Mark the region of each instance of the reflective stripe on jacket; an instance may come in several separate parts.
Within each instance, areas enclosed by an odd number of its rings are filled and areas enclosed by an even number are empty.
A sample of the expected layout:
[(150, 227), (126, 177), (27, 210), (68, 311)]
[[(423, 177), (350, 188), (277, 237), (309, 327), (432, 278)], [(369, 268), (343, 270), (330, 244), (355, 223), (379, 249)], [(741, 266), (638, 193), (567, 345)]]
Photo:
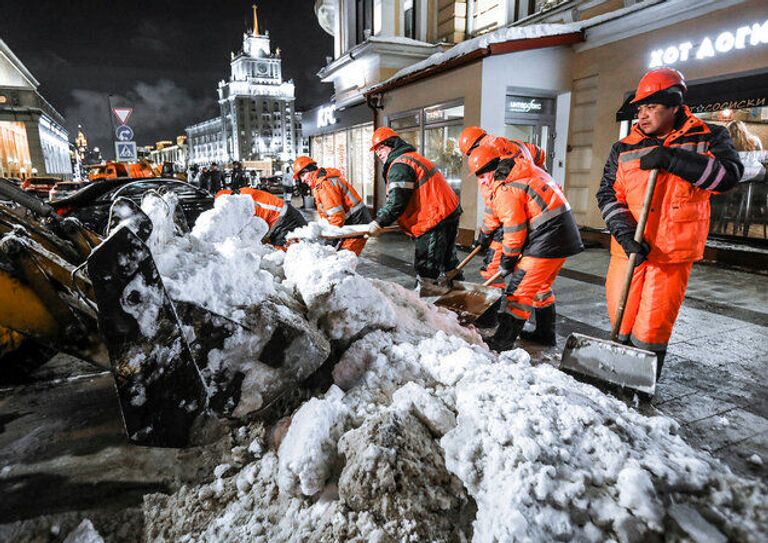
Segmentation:
[(314, 186), (314, 194), (319, 215), (335, 226), (342, 226), (346, 224), (358, 224), (354, 222), (349, 222), (359, 215), (358, 211), (366, 206), (356, 189), (342, 176), (339, 170), (331, 168), (323, 168), (318, 171)]
[(660, 263), (679, 263), (696, 261), (702, 259), (709, 228), (710, 205), (708, 200), (713, 192), (723, 192), (735, 186), (744, 171), (726, 128), (716, 125), (710, 125), (692, 115), (687, 106), (683, 106), (674, 130), (663, 141), (646, 135), (636, 125), (627, 137), (614, 144), (605, 167), (597, 197), (602, 216), (613, 236), (611, 251), (616, 255), (626, 255), (614, 238), (634, 233), (640, 213), (650, 171), (640, 170), (640, 158), (660, 145), (668, 147), (673, 155), (669, 170), (659, 173), (643, 239), (652, 247), (647, 259)]
[(413, 237), (418, 237), (432, 229), (458, 209), (459, 205), (458, 197), (440, 172), (431, 161), (415, 152), (406, 152), (392, 161), (391, 165), (401, 164), (406, 166), (415, 172), (415, 181), (401, 181), (387, 182), (387, 196), (392, 189), (399, 188), (413, 190), (412, 194), (403, 212), (397, 220), (402, 230), (407, 234)]
[(271, 230), (277, 221), (285, 215), (287, 208), (283, 199), (265, 191), (248, 187), (240, 189), (240, 194), (247, 194), (254, 200), (254, 214), (262, 219), (267, 223)]
[(505, 256), (510, 257), (522, 255), (543, 258), (564, 258), (581, 252), (583, 247), (578, 229), (571, 208), (560, 187), (546, 172), (525, 159), (518, 157), (506, 177), (495, 181), (491, 190), (491, 206), (493, 213), (490, 223), (483, 226), (484, 233), (489, 234), (500, 226), (503, 232), (502, 249)]

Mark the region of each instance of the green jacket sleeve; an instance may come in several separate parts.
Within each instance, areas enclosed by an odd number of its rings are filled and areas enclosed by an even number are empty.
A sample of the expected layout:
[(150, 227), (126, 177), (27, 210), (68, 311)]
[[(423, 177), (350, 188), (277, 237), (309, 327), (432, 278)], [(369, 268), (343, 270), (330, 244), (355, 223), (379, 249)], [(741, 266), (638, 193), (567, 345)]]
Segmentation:
[(402, 163), (397, 163), (390, 166), (387, 176), (388, 198), (384, 205), (378, 212), (376, 218), (376, 222), (383, 227), (388, 226), (395, 222), (405, 210), (415, 189), (416, 181), (416, 174), (412, 168)]

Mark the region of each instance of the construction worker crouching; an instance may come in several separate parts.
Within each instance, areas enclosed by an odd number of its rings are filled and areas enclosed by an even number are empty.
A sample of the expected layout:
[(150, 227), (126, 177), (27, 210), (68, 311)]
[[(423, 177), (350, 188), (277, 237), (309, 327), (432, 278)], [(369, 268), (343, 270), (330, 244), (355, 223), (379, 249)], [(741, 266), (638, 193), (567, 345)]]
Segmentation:
[[(319, 168), (314, 160), (307, 156), (299, 156), (294, 162), (294, 178), (299, 179), (310, 187), (313, 192), (317, 209), (320, 216), (334, 226), (369, 224), (371, 217), (366, 205), (354, 187), (344, 178), (339, 170), (332, 168)], [(353, 252), (359, 256), (366, 243), (366, 239), (361, 237), (343, 240), (339, 249), (345, 249)]]
[[(238, 193), (251, 196), (254, 202), (254, 215), (264, 220), (268, 226), (268, 232), (262, 241), (283, 250), (286, 245), (286, 238), (289, 233), (298, 228), (307, 225), (307, 221), (299, 211), (279, 197), (268, 192), (248, 187), (240, 188)], [(217, 192), (215, 198), (227, 194), (234, 194), (230, 189), (224, 189)]]
[(507, 303), (503, 313), (499, 314), (499, 325), (494, 335), (485, 341), (496, 352), (512, 349), (532, 311), (536, 311), (536, 328), (530, 338), (543, 344), (554, 345), (556, 340), (556, 322), (555, 299), (551, 287), (567, 257), (577, 254), (583, 250), (581, 238), (570, 206), (560, 188), (548, 174), (520, 153), (512, 157), (502, 157), (496, 149), (489, 146), (480, 146), (470, 154), (469, 168), (478, 178), (479, 182), (490, 185), (490, 213), (481, 230), (480, 244), (490, 244), (492, 233), (500, 227), (503, 233), (500, 270), (507, 279), (506, 291)]
[(457, 196), (440, 172), (431, 161), (417, 153), (415, 148), (400, 138), (395, 131), (387, 127), (380, 127), (373, 132), (371, 151), (382, 161), (386, 188), (387, 201), (378, 212), (375, 221), (369, 224), (369, 235), (379, 236), (383, 229), (396, 221), (404, 233), (415, 240), (415, 260), (414, 265), (417, 275), (417, 281), (422, 278), (437, 279), (441, 273), (454, 269), (459, 263), (455, 245), (459, 221), (462, 210)]
[[(618, 339), (640, 348), (655, 352), (657, 356), (657, 379), (660, 374), (672, 329), (683, 300), (693, 262), (702, 259), (709, 229), (710, 195), (726, 191), (736, 185), (743, 172), (743, 167), (726, 128), (706, 123), (693, 115), (682, 99), (687, 89), (682, 73), (670, 68), (660, 68), (649, 72), (641, 79), (632, 103), (638, 107), (638, 122), (627, 136), (613, 145), (605, 167), (597, 197), (599, 208), (612, 236), (610, 261), (606, 283), (607, 304), (610, 318), (614, 321), (630, 254), (638, 255)], [(659, 171), (642, 243), (635, 242), (634, 236), (650, 172), (653, 168)]]

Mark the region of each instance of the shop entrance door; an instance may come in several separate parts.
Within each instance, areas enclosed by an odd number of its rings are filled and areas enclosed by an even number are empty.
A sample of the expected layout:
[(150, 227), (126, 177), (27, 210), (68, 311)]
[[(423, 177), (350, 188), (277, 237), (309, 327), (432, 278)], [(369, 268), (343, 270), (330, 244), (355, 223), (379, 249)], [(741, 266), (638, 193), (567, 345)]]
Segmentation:
[(547, 156), (545, 165), (547, 170), (551, 173), (555, 154), (554, 150), (556, 110), (556, 95), (549, 92), (530, 89), (508, 88), (506, 98), (505, 125), (505, 134), (507, 138), (516, 139), (534, 144), (543, 149)]
[(550, 124), (541, 122), (519, 123), (513, 124), (507, 124), (505, 130), (505, 137), (509, 139), (516, 139), (521, 141), (535, 144), (546, 152), (546, 168), (548, 172), (552, 172), (552, 167), (554, 155), (554, 138), (555, 134), (554, 127)]

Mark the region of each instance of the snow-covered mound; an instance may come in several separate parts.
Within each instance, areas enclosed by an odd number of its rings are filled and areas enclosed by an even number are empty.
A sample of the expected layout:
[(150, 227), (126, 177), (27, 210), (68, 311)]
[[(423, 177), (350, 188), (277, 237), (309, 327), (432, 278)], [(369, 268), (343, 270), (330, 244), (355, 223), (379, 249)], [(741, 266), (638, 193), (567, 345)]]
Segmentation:
[[(153, 541), (552, 541), (637, 541), (665, 539), (762, 541), (768, 537), (768, 492), (763, 482), (740, 479), (707, 453), (692, 448), (679, 437), (677, 423), (665, 417), (648, 417), (547, 365), (532, 365), (527, 353), (520, 349), (497, 356), (486, 349), (476, 332), (459, 326), (455, 316), (419, 300), (416, 294), (384, 281), (371, 281), (357, 274), (355, 255), (306, 240), (291, 246), (282, 258), (244, 233), (249, 227), (244, 215), (222, 211), (239, 205), (219, 204), (222, 222), (241, 215), (240, 227), (224, 225), (227, 235), (217, 233), (214, 218), (203, 223), (208, 235), (175, 237), (159, 255), (163, 277), (177, 292), (191, 287), (190, 297), (232, 315), (259, 301), (287, 296), (306, 307), (306, 316), (333, 344), (332, 384), (323, 394), (307, 401), (274, 426), (248, 425), (237, 432), (239, 442), (208, 484), (185, 487), (169, 497), (158, 494), (145, 498), (145, 539)], [(220, 287), (232, 280), (237, 287), (214, 299), (193, 287), (210, 281)]]

